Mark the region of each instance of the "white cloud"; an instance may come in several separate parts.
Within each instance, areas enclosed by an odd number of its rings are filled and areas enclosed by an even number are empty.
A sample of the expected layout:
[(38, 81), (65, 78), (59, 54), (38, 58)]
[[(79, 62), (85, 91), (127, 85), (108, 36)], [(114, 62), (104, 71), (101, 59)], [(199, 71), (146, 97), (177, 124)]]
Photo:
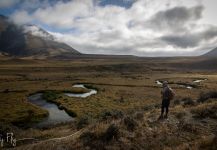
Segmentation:
[[(40, 7), (30, 14), (25, 11), (21, 10), (13, 14), (11, 17), (14, 21), (19, 23), (19, 24), (33, 21), (62, 30), (67, 29), (67, 33), (50, 32), (60, 41), (65, 42), (74, 48), (84, 53), (122, 54), (147, 55), (189, 55), (196, 54), (203, 49), (206, 50), (211, 42), (215, 46), (214, 39), (216, 35), (210, 35), (210, 32), (206, 33), (205, 31), (209, 31), (204, 26), (210, 28), (210, 25), (200, 21), (202, 17), (203, 8), (200, 1), (194, 0), (190, 1), (186, 0), (171, 1), (167, 0), (138, 0), (133, 3), (132, 7), (128, 8), (113, 5), (99, 6), (96, 0), (74, 0), (72, 1), (64, 2), (60, 1), (54, 5), (45, 5), (44, 7)], [(185, 35), (191, 40), (187, 41), (184, 41), (181, 35)], [(194, 36), (200, 35), (202, 39), (199, 39)], [(173, 41), (178, 37), (178, 40), (174, 43)], [(187, 44), (191, 47), (183, 45), (183, 44)], [(214, 25), (213, 30), (217, 29)], [(209, 36), (209, 38), (204, 37)]]
[(0, 0), (0, 8), (7, 8), (12, 6), (18, 3), (20, 0)]
[(19, 25), (25, 24), (31, 22), (32, 21), (32, 17), (29, 15), (27, 11), (21, 10), (22, 11), (18, 11), (12, 14), (10, 17), (11, 20)]
[(63, 28), (71, 28), (75, 22), (76, 19), (79, 18), (88, 17), (92, 14), (90, 14), (91, 10), (89, 9), (93, 9), (93, 5), (92, 1), (88, 0), (78, 1), (80, 0), (76, 0), (66, 3), (62, 2), (58, 2), (57, 4), (53, 6), (49, 6), (45, 8), (39, 8), (33, 15), (34, 18), (44, 23), (58, 27)]

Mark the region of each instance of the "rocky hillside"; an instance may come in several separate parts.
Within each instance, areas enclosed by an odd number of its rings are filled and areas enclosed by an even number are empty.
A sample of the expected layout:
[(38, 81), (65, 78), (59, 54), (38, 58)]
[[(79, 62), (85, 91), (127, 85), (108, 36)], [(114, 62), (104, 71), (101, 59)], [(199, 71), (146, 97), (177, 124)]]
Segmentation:
[(30, 25), (18, 26), (13, 23), (9, 21), (7, 17), (1, 15), (0, 18), (0, 50), (1, 54), (7, 54), (11, 56), (24, 57), (38, 57), (36, 58), (45, 57), (52, 57), (62, 55), (77, 55), (81, 54), (79, 52), (68, 45), (64, 43), (62, 43), (55, 41), (53, 36), (44, 30), (36, 26), (32, 25)]

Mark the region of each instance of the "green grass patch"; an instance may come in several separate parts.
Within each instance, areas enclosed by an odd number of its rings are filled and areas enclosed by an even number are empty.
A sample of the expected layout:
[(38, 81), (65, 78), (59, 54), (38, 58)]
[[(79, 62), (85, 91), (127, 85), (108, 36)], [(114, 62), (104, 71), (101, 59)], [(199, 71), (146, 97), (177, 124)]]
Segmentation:
[(56, 91), (45, 91), (42, 96), (42, 98), (48, 101), (48, 102), (52, 102), (59, 98), (60, 97), (60, 93)]

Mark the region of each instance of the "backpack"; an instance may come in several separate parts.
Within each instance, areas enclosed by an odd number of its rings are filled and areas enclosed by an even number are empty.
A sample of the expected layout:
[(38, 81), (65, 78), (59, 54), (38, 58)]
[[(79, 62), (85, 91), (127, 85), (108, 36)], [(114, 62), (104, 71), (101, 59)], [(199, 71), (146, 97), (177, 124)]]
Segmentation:
[(168, 96), (169, 100), (173, 100), (174, 99), (175, 95), (174, 91), (170, 88), (168, 88)]

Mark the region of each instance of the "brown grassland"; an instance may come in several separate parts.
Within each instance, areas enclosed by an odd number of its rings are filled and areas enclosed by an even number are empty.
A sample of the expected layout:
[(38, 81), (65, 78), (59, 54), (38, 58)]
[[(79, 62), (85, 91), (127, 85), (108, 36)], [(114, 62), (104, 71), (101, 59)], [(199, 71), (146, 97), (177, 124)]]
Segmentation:
[[(201, 65), (202, 58), (136, 58), (105, 58), (78, 58), (70, 60), (41, 60), (0, 58), (0, 129), (14, 132), (17, 139), (32, 138), (25, 140), (18, 140), (16, 149), (125, 149), (216, 149), (217, 137), (217, 93), (217, 69), (210, 68), (209, 63), (207, 66)], [(48, 115), (47, 111), (28, 102), (28, 96), (39, 91), (58, 91), (58, 98), (50, 100), (59, 105), (68, 111), (76, 114), (75, 122), (57, 125), (48, 128), (40, 129), (26, 127), (25, 125), (39, 121)], [(161, 96), (160, 94), (161, 86), (155, 83), (156, 80), (167, 80), (176, 93), (176, 97), (171, 103), (171, 110), (169, 120), (157, 121), (160, 111)], [(72, 84), (81, 83), (87, 86), (97, 89), (98, 93), (84, 99), (69, 97), (61, 93), (62, 91), (83, 92), (82, 89), (73, 88)], [(182, 84), (192, 85), (194, 89), (188, 89), (179, 85)], [(199, 83), (192, 82), (198, 79), (208, 79)], [(65, 136), (69, 137), (57, 139)]]

